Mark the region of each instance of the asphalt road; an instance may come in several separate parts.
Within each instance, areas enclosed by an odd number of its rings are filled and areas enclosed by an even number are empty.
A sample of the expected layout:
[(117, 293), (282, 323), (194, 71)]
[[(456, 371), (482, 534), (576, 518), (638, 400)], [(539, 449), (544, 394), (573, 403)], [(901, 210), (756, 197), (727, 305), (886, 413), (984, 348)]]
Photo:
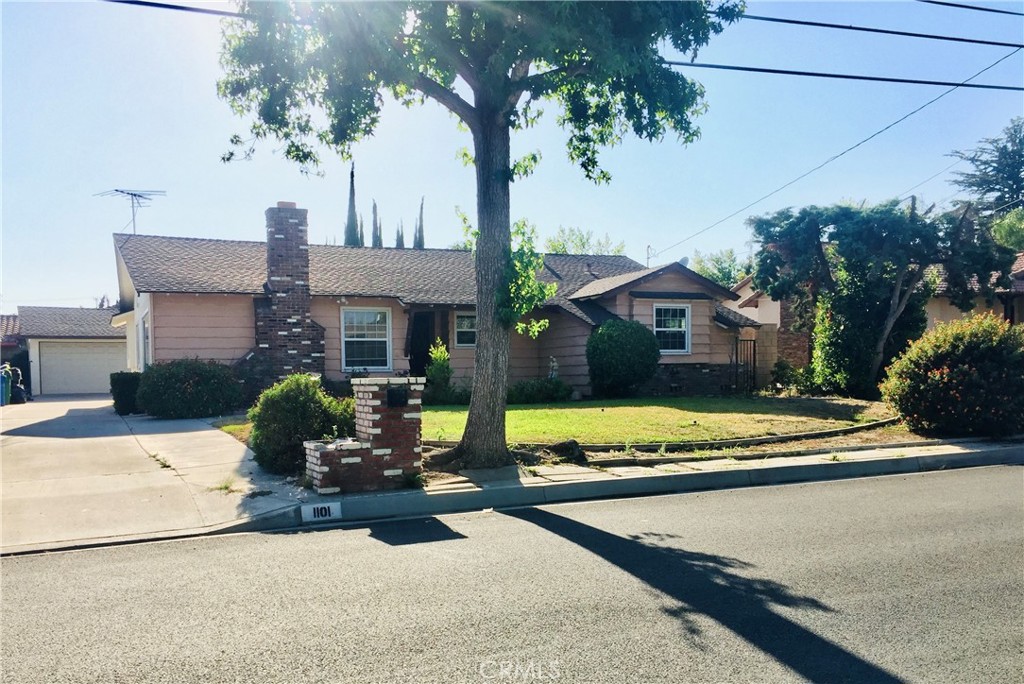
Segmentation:
[(468, 514), (339, 530), (208, 538), (3, 559), (2, 570), (2, 670), (4, 682), (789, 682), (1024, 682), (1024, 468), (991, 468)]

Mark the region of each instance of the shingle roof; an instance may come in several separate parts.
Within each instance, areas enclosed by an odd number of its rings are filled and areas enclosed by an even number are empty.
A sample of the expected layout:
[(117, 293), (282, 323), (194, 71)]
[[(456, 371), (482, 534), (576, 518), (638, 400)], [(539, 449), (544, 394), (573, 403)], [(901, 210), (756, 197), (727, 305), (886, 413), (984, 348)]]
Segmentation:
[(747, 327), (760, 328), (761, 324), (739, 313), (727, 308), (721, 304), (716, 303), (715, 310), (715, 321), (727, 327)]
[[(434, 249), (381, 249), (318, 245), (310, 245), (310, 289), (313, 296), (335, 296), (394, 297), (411, 304), (474, 305), (476, 292), (473, 255), (469, 251)], [(257, 242), (117, 234), (113, 238), (137, 292), (163, 292), (260, 294), (266, 279), (266, 244)], [(560, 307), (591, 324), (597, 324), (612, 315), (596, 306), (580, 307), (566, 296), (596, 279), (639, 270), (641, 265), (625, 256), (545, 255), (545, 267), (539, 274), (540, 280), (559, 283), (558, 292), (546, 305)]]
[(125, 337), (125, 328), (116, 328), (111, 325), (111, 317), (118, 312), (115, 308), (97, 309), (54, 307), (18, 307), (18, 314), (20, 321), (21, 335), (27, 338), (107, 338), (116, 339)]
[[(1018, 252), (1010, 270), (1011, 282), (1009, 288), (999, 288), (995, 291), (1002, 293), (1024, 293), (1024, 252)], [(936, 281), (936, 295), (945, 295), (949, 288), (945, 269), (941, 264), (928, 266), (926, 273)], [(977, 289), (977, 280), (972, 278), (971, 287)], [(993, 274), (993, 279), (997, 274)]]
[(660, 274), (669, 270), (677, 270), (708, 288), (719, 293), (723, 298), (736, 299), (740, 298), (734, 292), (704, 277), (679, 263), (677, 262), (656, 267), (618, 274), (588, 283), (570, 295), (570, 299), (577, 300), (598, 297), (648, 277)]
[(20, 333), (20, 325), (18, 315), (4, 315), (0, 314), (0, 337), (4, 338), (13, 337), (17, 337)]

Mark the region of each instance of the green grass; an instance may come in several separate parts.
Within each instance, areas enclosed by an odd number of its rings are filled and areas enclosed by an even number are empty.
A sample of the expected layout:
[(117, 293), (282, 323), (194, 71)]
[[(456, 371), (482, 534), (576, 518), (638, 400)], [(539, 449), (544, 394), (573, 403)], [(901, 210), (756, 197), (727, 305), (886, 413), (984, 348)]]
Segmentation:
[(243, 417), (235, 419), (225, 419), (214, 423), (213, 425), (223, 431), (235, 438), (244, 444), (248, 444), (249, 439), (252, 428), (252, 424)]
[[(571, 439), (590, 444), (604, 443), (655, 444), (666, 442), (701, 441), (788, 434), (838, 428), (891, 417), (882, 403), (832, 398), (781, 397), (701, 398), (668, 398), (578, 402), (550, 405), (509, 407), (506, 418), (507, 440), (520, 443), (549, 443)], [(467, 412), (465, 407), (424, 407), (422, 433), (424, 440), (458, 440), (464, 430)]]

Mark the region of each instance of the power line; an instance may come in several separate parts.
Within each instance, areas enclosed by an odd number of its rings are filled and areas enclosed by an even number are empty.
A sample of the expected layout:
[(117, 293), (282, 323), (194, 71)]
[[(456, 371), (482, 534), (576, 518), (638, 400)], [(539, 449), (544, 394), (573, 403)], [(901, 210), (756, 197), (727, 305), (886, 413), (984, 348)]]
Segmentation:
[(146, 0), (101, 0), (104, 2), (160, 9), (189, 12), (208, 15), (224, 17), (248, 19), (252, 20), (253, 18), (247, 15), (235, 12), (179, 5), (169, 3), (157, 2)]
[(954, 162), (945, 168), (926, 179), (902, 192), (897, 195), (898, 198), (903, 199), (912, 191), (927, 183), (935, 178), (948, 171), (964, 161), (961, 159)]
[(930, 4), (955, 8), (985, 12), (1004, 14), (1016, 16), (1024, 16), (1024, 13), (1007, 10), (983, 7), (943, 1), (937, 0), (916, 0), (925, 4)]
[[(957, 85), (945, 91), (914, 110), (839, 153), (831, 157), (824, 162), (723, 218), (669, 246), (648, 256), (657, 256), (684, 243), (710, 230), (780, 192), (842, 157), (902, 122), (961, 87)], [(964, 80), (964, 84), (979, 76), (1007, 59), (1020, 52), (1019, 47), (988, 66)]]
[(859, 26), (800, 20), (744, 14), (741, 18), (747, 20), (815, 27), (890, 35), (964, 43), (1003, 47), (1024, 47), (1024, 44), (958, 37), (935, 34), (930, 34)]
[(1024, 92), (1024, 87), (1018, 86), (1007, 86), (991, 84), (974, 84), (940, 81), (844, 74), (752, 67), (665, 60), (665, 64), (676, 66), (722, 70), (797, 76), (894, 83), (924, 85), (1015, 91)]

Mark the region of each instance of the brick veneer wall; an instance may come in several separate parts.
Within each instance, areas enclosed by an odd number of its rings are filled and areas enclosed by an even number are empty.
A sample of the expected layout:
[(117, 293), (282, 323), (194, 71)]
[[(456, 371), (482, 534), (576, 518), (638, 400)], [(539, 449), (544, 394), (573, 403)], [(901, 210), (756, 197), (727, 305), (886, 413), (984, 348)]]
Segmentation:
[(778, 358), (786, 361), (795, 367), (804, 367), (810, 363), (810, 334), (805, 331), (795, 331), (796, 317), (791, 302), (783, 299), (780, 303), (780, 324), (778, 330), (777, 354)]
[(261, 357), (259, 365), (269, 376), (266, 380), (273, 382), (295, 372), (324, 373), (325, 340), (323, 327), (312, 320), (309, 280), (309, 258), (307, 210), (297, 208), (293, 202), (278, 202), (277, 206), (266, 209), (267, 243), (267, 296), (254, 299), (257, 353)]
[(722, 395), (736, 392), (736, 367), (731, 364), (686, 363), (688, 364), (660, 364), (653, 378), (639, 388), (639, 396), (667, 396)]
[[(306, 471), (318, 493), (323, 494), (361, 492), (401, 488), (407, 485), (408, 478), (422, 472), (421, 424), (422, 394), (425, 378), (361, 378), (352, 380), (355, 397), (356, 436), (354, 440), (340, 440), (332, 444), (313, 441), (305, 442), (306, 456)], [(389, 390), (406, 393), (405, 405), (389, 406)]]

